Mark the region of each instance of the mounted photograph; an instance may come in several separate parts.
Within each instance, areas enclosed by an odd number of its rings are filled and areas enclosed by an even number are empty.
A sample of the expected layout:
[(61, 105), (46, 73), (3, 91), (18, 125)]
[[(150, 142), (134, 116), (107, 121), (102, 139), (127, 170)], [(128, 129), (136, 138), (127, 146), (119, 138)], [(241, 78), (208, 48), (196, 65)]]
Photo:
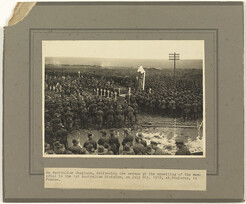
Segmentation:
[(202, 158), (206, 157), (205, 146), (206, 141), (205, 90), (204, 40), (74, 40), (52, 41), (42, 41), (42, 57), (43, 105), (42, 109), (43, 133), (43, 157), (139, 157)]

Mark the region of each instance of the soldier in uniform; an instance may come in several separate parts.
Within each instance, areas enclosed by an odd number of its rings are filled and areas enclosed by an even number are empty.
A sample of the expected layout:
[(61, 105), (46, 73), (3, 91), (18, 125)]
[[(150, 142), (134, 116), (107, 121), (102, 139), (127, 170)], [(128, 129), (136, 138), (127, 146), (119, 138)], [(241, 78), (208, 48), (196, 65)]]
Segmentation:
[(154, 151), (153, 155), (164, 155), (164, 153), (161, 148), (158, 147), (159, 142), (154, 140), (152, 140), (150, 146), (151, 144), (151, 146)]
[(147, 146), (147, 144), (146, 140), (143, 139), (143, 134), (141, 133), (139, 133), (138, 136), (141, 140), (141, 144), (145, 147)]
[(83, 148), (84, 146), (87, 150), (88, 152), (88, 146), (91, 145), (92, 145), (92, 146), (94, 149), (95, 151), (97, 148), (97, 143), (93, 138), (93, 134), (92, 133), (88, 133), (88, 140), (84, 143)]
[(59, 126), (59, 128), (57, 132), (57, 139), (60, 143), (64, 145), (65, 149), (68, 149), (68, 144), (67, 139), (68, 133), (67, 131), (62, 124), (61, 122), (58, 126)]
[(133, 109), (133, 114), (135, 118), (135, 122), (137, 122), (137, 117), (138, 109), (138, 105), (135, 100), (134, 100), (131, 106)]
[(183, 138), (177, 138), (176, 141), (176, 145), (178, 149), (176, 153), (174, 154), (177, 155), (191, 155), (190, 151), (189, 150), (185, 144), (184, 146), (184, 142)]
[(165, 99), (162, 99), (161, 102), (161, 112), (164, 117), (166, 114), (166, 103)]
[(110, 106), (110, 108), (107, 112), (107, 128), (112, 128), (114, 124), (114, 119), (115, 113), (112, 106)]
[(146, 155), (153, 155), (155, 151), (153, 150), (151, 145), (149, 145), (145, 147), (143, 151), (143, 154)]
[(71, 110), (70, 107), (69, 108), (68, 106), (67, 111), (65, 114), (66, 124), (65, 122), (66, 128), (68, 131), (69, 132), (73, 131), (72, 130), (73, 124), (73, 116), (72, 112), (69, 111)]
[(193, 115), (193, 119), (196, 120), (197, 120), (198, 116), (198, 104), (196, 100), (195, 100), (193, 104), (192, 103)]
[(116, 111), (116, 126), (117, 128), (121, 128), (123, 125), (124, 120), (123, 111), (121, 106), (117, 106)]
[(88, 111), (86, 107), (84, 106), (83, 105), (80, 112), (81, 122), (81, 128), (84, 128), (88, 129)]
[(52, 147), (53, 147), (53, 143), (57, 140), (56, 139), (55, 137), (52, 129), (49, 122), (46, 123), (45, 132), (45, 142), (47, 143)]
[(130, 106), (128, 106), (128, 113), (127, 117), (128, 123), (128, 127), (132, 127), (134, 124), (134, 109)]
[(125, 103), (123, 108), (124, 118), (124, 122), (126, 125), (126, 122), (128, 114), (128, 107), (127, 103)]
[(112, 129), (110, 132), (109, 142), (110, 148), (114, 154), (114, 155), (118, 155), (119, 154), (119, 150), (120, 144), (118, 137), (116, 137), (114, 132)]
[(190, 117), (189, 118), (190, 114), (191, 110), (190, 111), (191, 105), (191, 104), (187, 101), (184, 106), (184, 121), (188, 120)]
[(122, 142), (122, 146), (124, 147), (126, 145), (133, 146), (133, 136), (131, 135), (130, 134), (128, 130), (126, 129), (124, 129), (124, 138)]
[(154, 98), (150, 100), (150, 110), (152, 114), (155, 113), (155, 108), (156, 100)]
[(98, 141), (98, 145), (100, 145), (106, 147), (104, 146), (108, 145), (109, 141), (108, 137), (107, 139), (107, 135), (106, 131), (101, 131), (101, 135), (102, 134)]
[(51, 124), (52, 130), (55, 135), (57, 134), (57, 130), (59, 129), (58, 124), (62, 123), (61, 122), (60, 115), (57, 113), (55, 113), (53, 118), (50, 123)]
[(144, 146), (141, 142), (141, 138), (140, 137), (136, 137), (135, 139), (135, 143), (133, 147), (133, 149), (136, 155), (142, 155), (144, 150)]
[(171, 99), (170, 103), (169, 101), (169, 106), (171, 113), (171, 117), (175, 117), (176, 115), (176, 103), (174, 99)]
[(96, 116), (96, 121), (98, 129), (101, 129), (103, 124), (103, 116), (104, 114), (102, 110), (100, 109), (102, 108), (97, 108), (99, 109), (95, 112)]
[(77, 139), (73, 139), (72, 141), (73, 145), (68, 149), (74, 154), (81, 154), (82, 148), (80, 144), (79, 146), (79, 141)]
[(105, 147), (104, 149), (104, 146), (98, 146), (98, 148), (96, 152), (97, 155), (108, 155), (108, 151)]
[(123, 148), (123, 150), (122, 154), (125, 155), (135, 155), (135, 153), (132, 148), (131, 146), (127, 145), (126, 144)]

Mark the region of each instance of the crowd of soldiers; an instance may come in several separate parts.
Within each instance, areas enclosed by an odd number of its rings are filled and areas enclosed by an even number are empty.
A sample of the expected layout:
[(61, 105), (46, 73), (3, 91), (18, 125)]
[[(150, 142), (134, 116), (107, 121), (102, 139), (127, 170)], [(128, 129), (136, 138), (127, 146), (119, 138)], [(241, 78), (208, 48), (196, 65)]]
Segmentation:
[[(62, 142), (66, 147), (65, 141), (68, 134), (74, 130), (82, 129), (95, 128), (99, 129), (106, 128), (111, 128), (132, 127), (137, 121), (137, 103), (133, 102), (129, 105), (125, 100), (123, 104), (119, 104), (116, 99), (117, 94), (113, 91), (110, 91), (111, 95), (102, 97), (102, 93), (98, 93), (93, 95), (84, 93), (85, 88), (88, 88), (88, 83), (84, 88), (81, 82), (84, 80), (88, 82), (94, 79), (82, 77), (78, 79), (75, 77), (58, 77), (56, 76), (52, 78), (48, 76), (45, 85), (46, 90), (45, 99), (45, 133), (46, 141), (50, 144), (57, 140)], [(109, 91), (111, 89), (107, 87)]]
[[(124, 140), (120, 143), (119, 139), (114, 130), (110, 130), (110, 134), (108, 138), (106, 131), (101, 131), (101, 136), (97, 141), (93, 139), (93, 134), (88, 133), (88, 140), (81, 146), (79, 139), (72, 139), (72, 147), (67, 147), (61, 142), (57, 140), (52, 146), (46, 142), (45, 147), (45, 154), (79, 154), (102, 155), (171, 155), (162, 148), (158, 147), (159, 142), (153, 139), (148, 146), (147, 143), (144, 139), (142, 134), (140, 132), (136, 137), (132, 136), (130, 132), (126, 128), (124, 131)], [(176, 138), (176, 144), (177, 150), (175, 154), (178, 155), (191, 155), (182, 138)]]
[[(74, 130), (94, 128), (101, 129), (105, 128), (107, 129), (114, 128), (131, 127), (138, 122), (138, 113), (141, 112), (151, 114), (160, 114), (167, 117), (171, 117), (180, 118), (185, 121), (188, 120), (195, 120), (202, 117), (202, 91), (201, 84), (192, 81), (182, 80), (178, 80), (175, 88), (171, 79), (167, 77), (155, 81), (154, 78), (148, 77), (146, 81), (146, 90), (140, 90), (134, 85), (127, 93), (120, 104), (118, 99), (120, 94), (119, 86), (122, 81), (116, 80), (112, 77), (107, 79), (90, 75), (67, 74), (57, 73), (46, 73), (45, 82), (45, 140), (50, 147), (54, 148), (56, 141), (60, 142), (68, 151), (67, 135)], [(128, 78), (128, 80), (133, 80), (133, 78)], [(137, 84), (133, 82), (130, 84)]]
[(202, 119), (203, 115), (203, 102), (202, 79), (196, 78), (193, 80), (179, 78), (174, 86), (173, 78), (164, 76), (158, 76), (158, 78), (149, 76), (146, 80), (146, 91), (142, 91), (136, 90), (134, 94), (131, 96), (131, 100), (136, 100), (137, 103), (141, 112), (146, 112), (150, 114), (160, 114), (167, 117), (180, 118), (184, 121)]

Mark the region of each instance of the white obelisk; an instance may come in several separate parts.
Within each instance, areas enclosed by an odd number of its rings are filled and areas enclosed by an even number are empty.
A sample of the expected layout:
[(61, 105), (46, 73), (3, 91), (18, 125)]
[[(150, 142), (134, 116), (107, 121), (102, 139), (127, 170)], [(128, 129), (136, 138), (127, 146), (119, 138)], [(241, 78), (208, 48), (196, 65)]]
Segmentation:
[(145, 71), (143, 67), (144, 66), (140, 66), (137, 71), (138, 72), (142, 73), (140, 74), (144, 76), (142, 77), (143, 76), (139, 77), (139, 80), (142, 80), (142, 90), (144, 90), (145, 86)]

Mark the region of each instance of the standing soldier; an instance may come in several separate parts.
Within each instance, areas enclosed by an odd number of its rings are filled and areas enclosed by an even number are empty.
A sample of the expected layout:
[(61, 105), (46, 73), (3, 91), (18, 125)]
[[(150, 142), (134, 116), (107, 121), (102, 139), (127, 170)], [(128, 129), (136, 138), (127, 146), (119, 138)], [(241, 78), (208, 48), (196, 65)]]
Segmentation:
[(97, 105), (94, 101), (89, 107), (89, 111), (90, 117), (92, 121), (93, 125), (94, 124), (96, 123), (96, 117), (95, 113), (96, 111)]
[(60, 115), (57, 113), (55, 113), (53, 118), (50, 123), (52, 128), (52, 130), (55, 135), (57, 135), (57, 132), (59, 128), (58, 125), (59, 124), (61, 123)]
[(50, 128), (50, 123), (48, 122), (46, 123), (45, 132), (45, 142), (49, 144), (49, 145), (53, 147), (53, 143), (57, 140), (56, 139), (53, 132), (51, 126)]
[(88, 111), (86, 107), (84, 106), (82, 106), (80, 115), (81, 119), (81, 127), (84, 128), (88, 129), (88, 121), (87, 123), (88, 119)]
[(134, 125), (134, 109), (130, 106), (128, 106), (128, 113), (127, 117), (128, 123), (128, 127), (130, 127)]
[(131, 106), (132, 106), (133, 110), (133, 112), (135, 119), (135, 124), (137, 121), (137, 117), (138, 109), (138, 105), (135, 100), (134, 100)]
[(69, 132), (73, 131), (72, 130), (73, 125), (73, 121), (72, 117), (73, 119), (73, 114), (70, 112), (71, 108), (69, 107), (68, 106), (67, 111), (65, 114), (66, 122), (66, 128), (68, 131)]
[(171, 99), (170, 103), (169, 101), (169, 105), (171, 113), (171, 117), (174, 117), (175, 119), (176, 115), (176, 103), (174, 99)]
[(121, 128), (123, 125), (124, 118), (123, 113), (122, 107), (120, 106), (118, 106), (116, 110), (116, 126), (117, 128)]
[(193, 115), (193, 119), (196, 120), (197, 120), (198, 115), (197, 111), (198, 113), (198, 104), (196, 100), (195, 100), (193, 104), (192, 103)]
[(155, 107), (156, 101), (153, 97), (150, 101), (150, 110), (152, 114), (155, 113)]
[(124, 122), (126, 125), (126, 120), (128, 116), (128, 105), (126, 104), (125, 103), (123, 108), (124, 118)]
[(190, 113), (191, 111), (190, 110), (191, 106), (189, 102), (187, 101), (184, 106), (184, 121), (185, 121), (189, 119)]
[(112, 128), (113, 127), (115, 114), (112, 106), (110, 106), (110, 108), (107, 112), (107, 128)]
[(59, 125), (59, 129), (57, 133), (57, 138), (60, 143), (64, 145), (65, 149), (68, 150), (68, 144), (67, 139), (68, 133), (67, 131), (61, 123)]
[(199, 100), (198, 105), (198, 117), (201, 118), (202, 118), (203, 114), (203, 107), (202, 100)]
[(166, 102), (164, 98), (161, 100), (161, 112), (164, 117), (166, 114)]
[(96, 116), (96, 120), (97, 126), (100, 130), (102, 128), (103, 122), (103, 112), (99, 107), (98, 110), (95, 112)]

